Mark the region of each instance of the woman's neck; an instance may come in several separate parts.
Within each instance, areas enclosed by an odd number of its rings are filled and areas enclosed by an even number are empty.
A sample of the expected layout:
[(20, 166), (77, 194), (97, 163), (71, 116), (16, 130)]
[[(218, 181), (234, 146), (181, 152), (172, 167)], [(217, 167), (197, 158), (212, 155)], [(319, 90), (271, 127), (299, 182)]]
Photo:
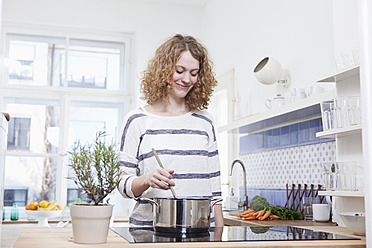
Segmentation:
[(182, 102), (178, 102), (174, 101), (171, 97), (170, 102), (171, 103), (168, 103), (164, 101), (159, 101), (151, 105), (146, 105), (145, 108), (147, 112), (154, 114), (168, 116), (177, 116), (185, 114), (189, 112), (189, 111), (184, 101)]

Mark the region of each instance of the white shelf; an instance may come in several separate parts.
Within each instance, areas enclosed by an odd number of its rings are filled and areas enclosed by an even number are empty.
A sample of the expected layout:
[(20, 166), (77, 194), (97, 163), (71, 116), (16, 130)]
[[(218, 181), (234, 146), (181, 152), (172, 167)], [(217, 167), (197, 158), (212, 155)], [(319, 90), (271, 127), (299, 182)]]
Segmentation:
[(326, 76), (316, 82), (338, 82), (355, 76), (359, 76), (359, 65), (355, 65), (347, 68), (345, 68), (331, 75)]
[(331, 196), (348, 197), (364, 197), (364, 192), (362, 191), (319, 191), (318, 194), (322, 196)]
[(258, 114), (245, 117), (234, 121), (224, 126), (218, 127), (218, 132), (230, 131), (235, 130), (242, 127), (246, 127), (249, 129), (249, 125), (256, 126), (252, 128), (261, 129), (271, 127), (275, 127), (276, 124), (284, 125), (303, 121), (307, 120), (321, 117), (320, 112), (320, 103), (323, 101), (333, 99), (336, 95), (336, 90), (331, 90), (325, 92), (302, 99), (285, 105), (279, 108), (271, 110), (266, 111)]
[(316, 133), (316, 137), (321, 138), (331, 138), (342, 137), (350, 135), (360, 134), (362, 131), (362, 126), (360, 125), (357, 125), (349, 127), (334, 129)]

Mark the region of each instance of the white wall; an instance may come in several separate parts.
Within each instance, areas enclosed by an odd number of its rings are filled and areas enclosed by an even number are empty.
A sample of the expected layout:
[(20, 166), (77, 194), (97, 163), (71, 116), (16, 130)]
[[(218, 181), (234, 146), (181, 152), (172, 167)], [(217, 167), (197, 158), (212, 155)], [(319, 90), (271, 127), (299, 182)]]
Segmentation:
[(253, 69), (264, 56), (274, 56), (291, 75), (291, 87), (309, 88), (318, 79), (334, 70), (334, 54), (357, 46), (357, 15), (356, 0), (316, 0), (312, 1), (284, 0), (236, 0), (232, 1), (220, 0), (209, 1), (205, 7), (162, 4), (154, 4), (155, 1), (121, 0), (67, 0), (63, 1), (53, 0), (3, 0), (3, 19), (10, 21), (56, 25), (128, 33), (134, 33), (134, 67), (135, 75), (133, 80), (137, 87), (136, 91), (138, 95), (138, 77), (158, 45), (168, 37), (176, 33), (190, 34), (200, 38), (211, 53), (217, 75), (221, 75), (235, 67), (235, 75), (242, 101), (242, 114), (253, 114), (267, 110), (264, 104), (266, 98), (274, 97), (277, 90), (275, 86), (260, 85), (253, 74)]
[(274, 85), (268, 86), (260, 84), (253, 75), (253, 70), (259, 61), (266, 56), (272, 56), (280, 62), (284, 70), (288, 70), (291, 76), (291, 87), (297, 87), (308, 88), (324, 75), (330, 73), (334, 69), (332, 60), (333, 52), (333, 7), (332, 0), (317, 0), (311, 1), (283, 0), (279, 1), (271, 0), (237, 0), (228, 2), (223, 0), (213, 0), (206, 6), (204, 19), (206, 23), (203, 33), (203, 37), (216, 63), (216, 71), (219, 76), (232, 68), (235, 68), (237, 82), (241, 97), (246, 102), (242, 102), (243, 111), (253, 114), (267, 110), (264, 104), (266, 98), (274, 97), (277, 89)]
[(29, 0), (3, 0), (3, 20), (39, 24), (81, 28), (134, 34), (134, 59), (135, 77), (132, 83), (136, 83), (138, 88), (138, 77), (147, 64), (148, 59), (152, 56), (157, 46), (167, 38), (176, 33), (180, 33), (193, 35), (197, 37), (201, 36), (202, 8), (177, 5), (164, 5), (154, 4), (150, 2), (134, 0), (40, 0), (27, 1)]
[(358, 48), (359, 44), (358, 11), (358, 1), (352, 0), (333, 0), (333, 26), (334, 48), (334, 53), (338, 54), (342, 52), (348, 51), (353, 48)]

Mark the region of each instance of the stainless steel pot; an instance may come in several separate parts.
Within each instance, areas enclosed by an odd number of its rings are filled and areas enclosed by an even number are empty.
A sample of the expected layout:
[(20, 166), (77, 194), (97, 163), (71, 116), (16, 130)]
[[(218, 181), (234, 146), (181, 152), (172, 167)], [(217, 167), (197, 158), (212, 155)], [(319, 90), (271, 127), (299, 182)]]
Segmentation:
[(218, 202), (222, 201), (222, 199), (213, 200), (209, 198), (157, 198), (151, 199), (145, 198), (141, 198), (142, 201), (149, 201), (153, 206), (153, 212), (154, 216), (153, 225), (156, 233), (194, 234), (199, 233), (206, 233), (207, 235), (210, 225), (210, 214), (214, 205)]

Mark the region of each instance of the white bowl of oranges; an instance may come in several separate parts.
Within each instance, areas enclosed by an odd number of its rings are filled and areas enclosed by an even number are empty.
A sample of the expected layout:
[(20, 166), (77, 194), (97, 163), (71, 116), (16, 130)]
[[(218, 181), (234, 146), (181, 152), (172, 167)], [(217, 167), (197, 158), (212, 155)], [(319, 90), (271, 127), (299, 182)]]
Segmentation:
[(56, 218), (60, 216), (62, 211), (60, 206), (56, 204), (56, 201), (51, 202), (45, 201), (41, 201), (40, 203), (36, 202), (31, 203), (26, 205), (26, 207), (25, 207), (28, 218), (34, 218), (38, 220), (38, 226), (41, 227), (50, 227), (48, 223), (48, 219), (51, 218)]

